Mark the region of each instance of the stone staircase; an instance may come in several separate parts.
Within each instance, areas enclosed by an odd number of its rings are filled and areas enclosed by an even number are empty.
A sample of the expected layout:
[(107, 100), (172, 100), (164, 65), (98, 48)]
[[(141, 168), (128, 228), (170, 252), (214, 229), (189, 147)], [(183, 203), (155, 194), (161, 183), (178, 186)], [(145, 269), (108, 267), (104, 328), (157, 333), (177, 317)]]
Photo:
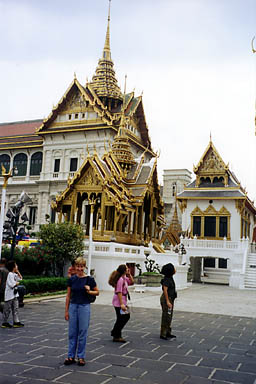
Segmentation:
[(246, 269), (245, 273), (244, 286), (246, 288), (255, 288), (256, 290), (256, 253), (249, 253), (248, 256)]

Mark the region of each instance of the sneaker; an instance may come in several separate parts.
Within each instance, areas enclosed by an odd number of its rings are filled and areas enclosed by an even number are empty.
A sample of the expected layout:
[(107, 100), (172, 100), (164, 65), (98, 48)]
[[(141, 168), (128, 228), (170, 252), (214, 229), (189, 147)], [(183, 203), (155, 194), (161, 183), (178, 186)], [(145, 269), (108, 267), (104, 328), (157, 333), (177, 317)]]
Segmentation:
[(14, 322), (13, 325), (14, 328), (24, 327), (24, 324), (20, 322)]
[(169, 337), (171, 339), (177, 338), (176, 337), (176, 336), (171, 334)]
[(12, 325), (8, 323), (2, 323), (1, 328), (12, 328)]

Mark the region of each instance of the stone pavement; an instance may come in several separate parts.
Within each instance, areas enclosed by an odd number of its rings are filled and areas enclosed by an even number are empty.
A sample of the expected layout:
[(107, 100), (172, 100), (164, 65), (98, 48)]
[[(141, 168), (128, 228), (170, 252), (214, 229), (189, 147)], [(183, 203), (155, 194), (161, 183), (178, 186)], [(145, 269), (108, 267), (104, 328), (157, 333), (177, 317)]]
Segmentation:
[[(92, 307), (92, 314), (87, 347), (86, 366), (64, 366), (63, 362), (67, 354), (67, 323), (64, 319), (64, 299), (42, 301), (38, 303), (27, 304), (20, 311), (20, 318), (26, 324), (23, 329), (0, 329), (0, 384), (40, 384), (44, 383), (87, 384), (127, 384), (131, 383), (142, 384), (208, 384), (235, 383), (256, 384), (256, 332), (255, 321), (252, 317), (188, 312), (176, 310), (174, 314), (173, 333), (177, 335), (177, 340), (167, 341), (159, 339), (159, 330), (161, 311), (156, 308), (146, 308), (133, 306), (130, 320), (125, 328), (123, 335), (127, 340), (126, 344), (113, 343), (110, 336), (110, 331), (115, 318), (113, 308), (109, 305), (101, 304), (100, 296)], [(148, 295), (143, 296), (133, 293), (134, 299), (147, 301)], [(247, 293), (254, 296), (256, 291)], [(106, 296), (102, 295), (102, 302)]]

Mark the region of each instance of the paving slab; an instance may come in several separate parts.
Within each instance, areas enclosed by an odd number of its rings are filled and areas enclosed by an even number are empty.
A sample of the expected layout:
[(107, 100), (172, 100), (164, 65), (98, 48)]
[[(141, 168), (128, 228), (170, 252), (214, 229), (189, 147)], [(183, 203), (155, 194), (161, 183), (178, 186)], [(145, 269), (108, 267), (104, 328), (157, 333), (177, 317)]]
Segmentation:
[[(256, 384), (255, 358), (256, 354), (256, 340), (254, 299), (248, 309), (242, 309), (242, 313), (239, 317), (234, 309), (235, 300), (241, 300), (241, 291), (236, 293), (230, 306), (231, 311), (223, 314), (218, 313), (216, 303), (222, 300), (222, 296), (212, 299), (209, 287), (196, 287), (190, 290), (191, 301), (198, 299), (199, 305), (193, 302), (198, 311), (190, 311), (191, 307), (182, 310), (176, 305), (173, 321), (173, 333), (178, 337), (170, 341), (160, 340), (159, 335), (161, 313), (159, 302), (159, 293), (154, 292), (143, 294), (132, 293), (133, 306), (130, 320), (124, 330), (123, 335), (127, 340), (126, 344), (113, 343), (110, 334), (115, 318), (115, 313), (111, 305), (112, 293), (103, 293), (92, 306), (92, 313), (87, 346), (86, 367), (62, 365), (67, 354), (67, 338), (68, 324), (64, 319), (64, 299), (60, 298), (26, 304), (20, 311), (20, 316), (25, 325), (22, 329), (0, 329), (0, 384), (27, 384), (54, 383), (79, 384), (83, 382), (97, 384), (165, 384), (169, 382), (173, 384), (225, 384), (229, 383)], [(223, 294), (223, 287), (219, 288), (213, 287), (213, 293)], [(210, 307), (216, 309), (209, 312), (202, 311)], [(180, 301), (183, 295), (179, 292)], [(243, 305), (248, 305), (246, 300)], [(151, 301), (151, 307), (147, 307)], [(251, 314), (245, 317), (245, 313)]]

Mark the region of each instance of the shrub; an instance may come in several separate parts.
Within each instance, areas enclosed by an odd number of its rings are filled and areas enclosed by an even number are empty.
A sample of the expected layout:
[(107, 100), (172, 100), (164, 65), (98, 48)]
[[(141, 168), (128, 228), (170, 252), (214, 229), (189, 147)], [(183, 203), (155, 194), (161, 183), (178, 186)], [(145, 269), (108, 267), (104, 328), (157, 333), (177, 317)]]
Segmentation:
[(40, 230), (38, 234), (39, 238), (42, 240), (43, 248), (48, 257), (48, 259), (51, 264), (51, 270), (55, 276), (63, 276), (64, 268), (66, 262), (74, 259), (83, 254), (84, 244), (84, 236), (82, 228), (80, 225), (68, 223), (65, 222), (57, 224), (53, 223), (42, 225), (40, 226)]
[[(51, 268), (51, 260), (49, 256), (45, 251), (42, 245), (39, 245), (35, 247), (25, 247), (21, 250), (19, 247), (15, 247), (14, 252), (14, 257), (13, 257), (17, 264), (22, 275), (36, 275), (40, 276), (48, 274)], [(5, 245), (2, 249), (2, 257), (6, 258), (7, 260), (10, 259), (10, 248)]]
[(67, 278), (61, 277), (52, 277), (50, 278), (41, 278), (25, 279), (21, 281), (21, 285), (22, 283), (26, 288), (26, 294), (33, 293), (49, 292), (52, 291), (65, 290), (67, 287)]
[(146, 259), (144, 262), (147, 273), (148, 272), (156, 274), (160, 273), (160, 269), (159, 265), (154, 261), (156, 260), (149, 259), (149, 255), (145, 255)]

